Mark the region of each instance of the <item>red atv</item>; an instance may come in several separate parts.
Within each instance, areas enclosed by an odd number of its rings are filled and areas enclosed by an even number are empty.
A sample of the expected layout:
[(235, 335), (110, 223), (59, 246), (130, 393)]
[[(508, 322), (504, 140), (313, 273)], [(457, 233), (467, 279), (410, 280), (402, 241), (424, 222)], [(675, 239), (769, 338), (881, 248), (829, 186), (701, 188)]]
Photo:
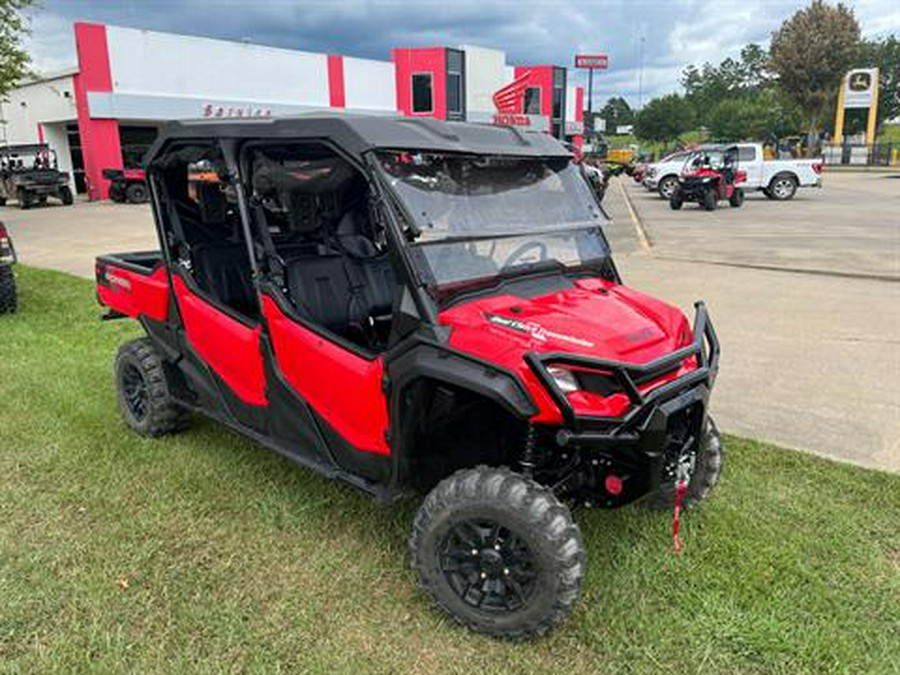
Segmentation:
[(472, 629), (498, 636), (524, 637), (544, 634), (567, 617), (580, 593), (585, 571), (585, 547), (570, 506), (613, 508), (644, 498), (661, 507), (706, 498), (719, 479), (722, 457), (718, 433), (707, 411), (720, 353), (706, 309), (698, 302), (693, 328), (679, 310), (622, 285), (602, 229), (606, 217), (567, 150), (548, 135), (492, 126), (344, 115), (171, 124), (149, 151), (148, 180), (162, 251), (101, 256), (96, 263), (97, 290), (110, 318), (128, 316), (140, 321), (148, 336), (123, 345), (114, 363), (119, 405), (126, 424), (139, 434), (155, 437), (185, 429), (191, 412), (199, 412), (328, 477), (343, 479), (388, 504), (401, 495), (427, 494), (413, 525), (410, 547), (422, 585), (442, 609)]
[(135, 204), (147, 202), (149, 198), (149, 191), (146, 180), (146, 173), (144, 169), (103, 169), (103, 177), (111, 182), (109, 192), (110, 199), (118, 203), (131, 203)]
[(726, 200), (734, 208), (740, 207), (744, 200), (744, 190), (737, 185), (746, 181), (747, 177), (746, 172), (737, 168), (737, 148), (733, 146), (723, 149), (702, 149), (695, 151), (688, 156), (684, 170), (678, 180), (678, 185), (670, 197), (670, 207), (675, 210), (680, 210), (684, 202), (696, 202), (702, 207), (709, 211), (715, 210), (719, 201)]

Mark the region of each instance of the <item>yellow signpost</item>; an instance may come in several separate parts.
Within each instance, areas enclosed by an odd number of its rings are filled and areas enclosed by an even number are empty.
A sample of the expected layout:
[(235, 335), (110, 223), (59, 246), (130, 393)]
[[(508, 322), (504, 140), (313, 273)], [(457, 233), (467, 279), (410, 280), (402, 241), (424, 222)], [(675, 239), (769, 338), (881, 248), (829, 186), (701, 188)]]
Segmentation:
[(844, 114), (846, 109), (853, 109), (868, 108), (866, 139), (867, 144), (874, 144), (877, 118), (879, 79), (879, 73), (878, 68), (869, 68), (865, 69), (855, 69), (848, 72), (843, 79), (839, 92), (835, 121), (834, 143), (839, 146), (843, 141)]

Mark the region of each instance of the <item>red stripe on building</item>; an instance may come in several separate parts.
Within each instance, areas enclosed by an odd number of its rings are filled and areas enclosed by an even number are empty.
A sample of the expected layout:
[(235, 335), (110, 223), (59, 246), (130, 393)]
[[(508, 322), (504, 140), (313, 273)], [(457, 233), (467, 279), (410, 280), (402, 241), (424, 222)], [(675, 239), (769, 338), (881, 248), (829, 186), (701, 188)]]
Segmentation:
[(102, 177), (103, 168), (123, 168), (118, 122), (113, 119), (93, 119), (90, 114), (88, 92), (111, 92), (113, 88), (106, 31), (104, 24), (76, 22), (74, 28), (79, 71), (73, 78), (78, 124), (89, 196), (91, 200), (108, 198), (109, 182)]
[(335, 107), (342, 108), (346, 107), (343, 58), (342, 55), (328, 54), (328, 76), (330, 100), (330, 106)]

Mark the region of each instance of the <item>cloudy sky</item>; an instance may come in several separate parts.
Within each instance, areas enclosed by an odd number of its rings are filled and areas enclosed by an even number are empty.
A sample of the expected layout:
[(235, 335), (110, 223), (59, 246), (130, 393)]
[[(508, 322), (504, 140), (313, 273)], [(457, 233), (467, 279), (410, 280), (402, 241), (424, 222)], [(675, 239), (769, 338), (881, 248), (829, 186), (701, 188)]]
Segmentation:
[[(805, 2), (760, 0), (674, 0), (670, 2), (643, 0), (556, 0), (500, 2), (489, 0), (194, 0), (45, 0), (32, 19), (33, 34), (28, 43), (37, 70), (52, 71), (75, 64), (71, 22), (80, 19), (147, 29), (247, 41), (262, 44), (313, 51), (323, 51), (388, 60), (390, 47), (404, 46), (476, 44), (506, 50), (511, 64), (571, 64), (574, 52), (604, 52), (610, 54), (610, 71), (595, 79), (595, 102), (599, 104), (611, 95), (624, 95), (637, 104), (641, 78), (643, 99), (678, 89), (679, 74), (685, 65), (732, 57), (748, 42), (767, 43), (772, 30)], [(849, 0), (866, 36), (900, 35), (900, 0)]]

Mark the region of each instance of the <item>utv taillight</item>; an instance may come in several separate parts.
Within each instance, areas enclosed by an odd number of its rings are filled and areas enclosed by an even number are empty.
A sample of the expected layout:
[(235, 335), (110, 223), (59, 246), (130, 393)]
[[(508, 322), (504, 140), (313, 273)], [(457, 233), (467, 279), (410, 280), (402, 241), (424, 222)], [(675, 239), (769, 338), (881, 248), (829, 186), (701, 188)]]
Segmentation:
[(6, 227), (3, 223), (0, 223), (0, 245), (4, 246), (8, 244), (8, 238), (9, 240), (8, 233)]
[(819, 161), (821, 162), (814, 162), (812, 165), (812, 169), (817, 175), (821, 175), (823, 171), (824, 167), (824, 162)]

